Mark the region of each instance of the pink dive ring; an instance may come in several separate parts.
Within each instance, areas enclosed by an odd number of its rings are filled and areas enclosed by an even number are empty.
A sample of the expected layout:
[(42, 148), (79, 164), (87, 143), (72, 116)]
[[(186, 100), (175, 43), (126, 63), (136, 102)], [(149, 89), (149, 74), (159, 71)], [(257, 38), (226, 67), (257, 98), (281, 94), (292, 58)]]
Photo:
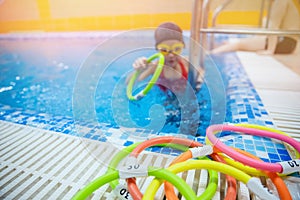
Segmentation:
[(272, 138), (280, 140), (289, 144), (293, 147), (300, 153), (300, 143), (291, 137), (264, 130), (262, 130), (251, 128), (242, 127), (238, 126), (218, 124), (219, 125), (212, 125), (207, 128), (206, 132), (206, 136), (213, 146), (220, 150), (221, 152), (226, 154), (233, 159), (242, 163), (249, 166), (253, 167), (257, 169), (280, 173), (285, 174), (289, 174), (295, 172), (300, 172), (300, 159), (296, 159), (288, 161), (284, 161), (276, 163), (268, 163), (251, 158), (240, 153), (227, 146), (218, 139), (215, 134), (219, 132), (224, 131), (238, 132), (257, 136), (266, 137)]

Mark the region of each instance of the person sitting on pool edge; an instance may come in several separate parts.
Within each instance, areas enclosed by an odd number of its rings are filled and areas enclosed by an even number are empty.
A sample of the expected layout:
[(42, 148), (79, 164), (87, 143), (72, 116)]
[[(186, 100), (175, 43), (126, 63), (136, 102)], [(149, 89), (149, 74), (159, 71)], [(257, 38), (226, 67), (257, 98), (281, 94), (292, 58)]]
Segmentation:
[[(164, 55), (165, 59), (164, 66), (159, 78), (156, 84), (164, 91), (169, 90), (173, 92), (183, 91), (185, 90), (188, 78), (189, 63), (187, 59), (181, 56), (181, 53), (185, 45), (181, 28), (174, 23), (170, 22), (165, 22), (158, 26), (155, 31), (155, 48)], [(135, 60), (132, 67), (136, 70), (142, 70), (137, 80), (141, 81), (154, 73), (156, 69), (158, 61), (147, 63), (147, 58), (141, 57)], [(198, 70), (194, 70), (197, 74), (194, 87), (196, 91), (200, 90), (203, 81), (204, 71), (200, 66)]]
[[(300, 48), (299, 40), (300, 41), (299, 36), (291, 36), (261, 35), (257, 35), (253, 37), (239, 38), (241, 39), (236, 38), (228, 41), (218, 47), (214, 48), (211, 52), (211, 54), (215, 54), (236, 51), (253, 51), (263, 55), (284, 54), (299, 54)], [(300, 14), (293, 0), (272, 0), (271, 3), (270, 19), (268, 27), (272, 30), (300, 30)]]

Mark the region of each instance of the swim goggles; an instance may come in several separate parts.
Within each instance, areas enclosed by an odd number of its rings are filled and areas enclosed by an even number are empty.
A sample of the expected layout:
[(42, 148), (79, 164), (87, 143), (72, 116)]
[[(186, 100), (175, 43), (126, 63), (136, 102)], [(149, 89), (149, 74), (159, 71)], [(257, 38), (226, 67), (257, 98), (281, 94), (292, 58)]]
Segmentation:
[(184, 44), (182, 43), (176, 43), (172, 45), (171, 46), (163, 43), (157, 45), (157, 50), (161, 52), (164, 56), (169, 55), (167, 54), (172, 53), (177, 55), (181, 54), (182, 50), (183, 50)]

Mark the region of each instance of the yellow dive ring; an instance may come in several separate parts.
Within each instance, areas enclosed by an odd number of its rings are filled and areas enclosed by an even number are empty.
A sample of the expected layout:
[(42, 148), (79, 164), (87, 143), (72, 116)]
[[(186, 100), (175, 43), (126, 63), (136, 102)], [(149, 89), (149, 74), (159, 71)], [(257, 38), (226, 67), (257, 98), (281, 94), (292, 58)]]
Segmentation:
[[(244, 172), (231, 166), (218, 162), (214, 161), (202, 160), (189, 160), (187, 161), (178, 163), (173, 165), (166, 169), (176, 174), (185, 171), (193, 169), (209, 169), (221, 172), (222, 173), (227, 174), (233, 177), (247, 185), (248, 188), (255, 194), (262, 199), (278, 199), (277, 197), (272, 194), (271, 195), (265, 187), (259, 182), (254, 178), (253, 178)], [(163, 183), (163, 179), (160, 179), (154, 178), (146, 190), (145, 194), (144, 192), (143, 200), (153, 200), (157, 191), (162, 183)]]
[(144, 97), (151, 89), (158, 79), (163, 69), (164, 63), (164, 57), (162, 53), (156, 53), (148, 58), (147, 61), (147, 62), (151, 62), (153, 60), (157, 58), (159, 59), (158, 64), (154, 73), (151, 79), (146, 87), (141, 91), (137, 94), (133, 96), (132, 94), (133, 86), (137, 78), (140, 73), (140, 71), (138, 70), (134, 73), (130, 80), (128, 84), (126, 93), (129, 100), (138, 100)]

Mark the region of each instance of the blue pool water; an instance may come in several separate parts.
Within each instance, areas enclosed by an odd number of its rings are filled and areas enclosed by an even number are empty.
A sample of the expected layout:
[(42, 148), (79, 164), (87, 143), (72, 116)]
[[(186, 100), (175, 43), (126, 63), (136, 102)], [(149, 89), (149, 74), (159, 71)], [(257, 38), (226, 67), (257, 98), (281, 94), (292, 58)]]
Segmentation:
[[(34, 38), (10, 39), (0, 39), (0, 103), (2, 107), (8, 106), (13, 110), (19, 110), (25, 113), (30, 113), (25, 119), (30, 118), (33, 114), (40, 116), (44, 114), (56, 117), (62, 117), (77, 121), (87, 121), (94, 117), (97, 122), (108, 124), (113, 127), (125, 127), (150, 129), (155, 132), (170, 132), (175, 133), (179, 132), (182, 114), (182, 109), (177, 97), (171, 94), (167, 95), (155, 86), (145, 98), (139, 101), (129, 102), (125, 94), (126, 88), (124, 83), (127, 74), (132, 70), (131, 64), (138, 56), (149, 56), (156, 51), (152, 48), (153, 38), (145, 36), (141, 38), (121, 36), (107, 41), (107, 37), (99, 37), (75, 39), (71, 38), (50, 38), (38, 39)], [(212, 109), (210, 89), (207, 83), (204, 83), (200, 92), (196, 94), (197, 102), (200, 110), (199, 115), (192, 116), (191, 120), (198, 120), (197, 135), (203, 135), (206, 128), (211, 122), (214, 114), (218, 112)], [(116, 48), (121, 49), (126, 46), (125, 50), (130, 49), (124, 55), (117, 53)], [(8, 109), (2, 109), (1, 118), (7, 120)], [(214, 105), (218, 105), (218, 98), (214, 98)], [(95, 75), (98, 69), (102, 69), (101, 74)], [(207, 65), (215, 65), (209, 59)], [(43, 123), (55, 123), (53, 119)], [(209, 73), (207, 73), (206, 82), (209, 78)], [(93, 114), (88, 113), (89, 108)], [(147, 82), (142, 82), (141, 87)], [(87, 75), (85, 69), (89, 69)]]
[[(224, 54), (220, 56), (215, 56), (205, 61), (206, 76), (201, 91), (196, 95), (197, 101), (185, 101), (170, 94), (166, 95), (155, 86), (143, 100), (135, 102), (128, 101), (125, 92), (125, 78), (131, 71), (131, 64), (137, 56), (148, 56), (154, 53), (152, 35), (140, 37), (124, 36), (107, 39), (111, 36), (101, 34), (96, 37), (62, 37), (20, 37), (0, 37), (0, 120), (3, 120), (67, 134), (79, 136), (120, 146), (127, 146), (150, 137), (160, 135), (178, 135), (204, 143), (205, 128), (210, 124), (227, 122), (234, 123), (248, 123), (273, 127), (273, 122), (237, 56), (233, 53)], [(254, 154), (267, 162), (277, 162), (291, 159), (284, 145), (268, 138), (254, 137), (247, 135), (222, 132), (222, 138), (227, 145), (243, 149)], [(175, 150), (152, 147), (149, 151), (179, 155)], [(197, 138), (184, 128), (193, 129), (196, 121)], [(182, 110), (183, 102), (188, 104)], [(137, 87), (142, 86), (146, 83), (141, 83)], [(123, 126), (131, 129), (122, 129)], [(188, 116), (186, 121), (183, 116)], [(198, 110), (192, 109), (198, 106)]]
[(72, 44), (71, 41), (58, 41), (49, 40), (45, 41), (25, 40), (1, 40), (0, 58), (1, 72), (1, 103), (16, 108), (33, 111), (37, 113), (47, 113), (55, 115), (64, 115), (71, 116), (71, 102), (72, 89), (75, 76), (82, 58), (78, 56), (80, 51), (86, 54), (87, 46), (80, 44)]

